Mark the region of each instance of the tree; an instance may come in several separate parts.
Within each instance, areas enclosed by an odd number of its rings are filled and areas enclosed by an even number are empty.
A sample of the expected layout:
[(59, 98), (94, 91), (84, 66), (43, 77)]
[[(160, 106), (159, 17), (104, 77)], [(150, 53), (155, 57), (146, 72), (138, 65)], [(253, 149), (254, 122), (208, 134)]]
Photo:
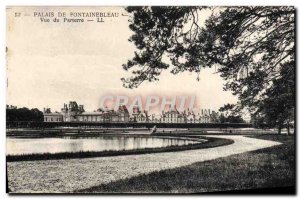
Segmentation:
[[(295, 23), (295, 12), (294, 7), (279, 7), (128, 7), (127, 11), (131, 14), (130, 28), (134, 33), (129, 41), (133, 42), (137, 48), (135, 56), (123, 65), (124, 69), (132, 72), (132, 76), (128, 78), (122, 78), (125, 87), (132, 88), (138, 87), (143, 81), (157, 81), (162, 71), (171, 67), (171, 73), (175, 74), (185, 71), (189, 71), (199, 73), (203, 68), (215, 66), (219, 74), (225, 81), (224, 89), (238, 96), (240, 109), (246, 108), (252, 114), (257, 113), (259, 104), (261, 104), (267, 92), (281, 76), (285, 67), (290, 68), (295, 68), (295, 47), (294, 43)], [(200, 20), (203, 11), (211, 11), (210, 15), (205, 19), (205, 23), (201, 25)]]
[(25, 107), (21, 108), (12, 108), (14, 109), (7, 108), (6, 111), (6, 121), (10, 122), (21, 121), (43, 121), (43, 113), (36, 108), (32, 109), (31, 110)]
[[(285, 125), (290, 135), (290, 125), (291, 121), (294, 121), (295, 93), (295, 67), (283, 67), (283, 70), (281, 71), (280, 78), (276, 79), (273, 83), (272, 87), (269, 88), (265, 93), (264, 99), (259, 103), (258, 107), (259, 107), (255, 114), (259, 116), (264, 118), (266, 123), (273, 127), (278, 127), (278, 133), (281, 134), (281, 130)], [(284, 63), (287, 65), (293, 65), (296, 63)]]
[(253, 126), (253, 127), (257, 128), (261, 128), (263, 129), (269, 127), (266, 122), (264, 117), (259, 115), (252, 115), (251, 119), (251, 123)]
[(235, 116), (235, 115), (224, 116), (224, 114), (221, 114), (219, 119), (220, 121), (220, 123), (245, 123), (245, 122), (240, 115)]
[[(245, 123), (245, 122), (242, 118), (240, 110), (238, 109), (236, 105), (232, 104), (226, 104), (218, 110), (222, 113), (220, 119), (221, 123), (227, 123), (225, 122), (232, 123)], [(225, 115), (223, 114), (224, 112), (225, 114)]]
[(222, 107), (219, 108), (220, 113), (221, 112), (225, 112), (225, 115), (233, 114), (236, 113), (236, 109), (235, 111), (236, 106), (233, 104), (228, 104), (230, 103), (226, 104)]

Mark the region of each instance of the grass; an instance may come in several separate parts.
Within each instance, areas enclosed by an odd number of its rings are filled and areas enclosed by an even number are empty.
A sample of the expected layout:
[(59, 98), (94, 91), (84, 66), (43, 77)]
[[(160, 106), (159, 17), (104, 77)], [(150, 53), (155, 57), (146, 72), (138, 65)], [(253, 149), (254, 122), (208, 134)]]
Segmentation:
[[(185, 136), (191, 138), (204, 139), (208, 140), (206, 142), (194, 144), (178, 146), (171, 146), (160, 148), (150, 148), (130, 150), (114, 151), (99, 151), (101, 152), (93, 151), (89, 151), (71, 152), (55, 153), (53, 154), (49, 153), (37, 154), (15, 155), (6, 155), (6, 162), (25, 161), (33, 161), (44, 160), (65, 159), (80, 158), (103, 157), (111, 156), (126, 155), (142, 154), (151, 153), (170, 152), (179, 151), (197, 149), (201, 149), (214, 147), (228, 145), (233, 143), (233, 141), (229, 139), (217, 138), (206, 138), (208, 137), (203, 138), (201, 137)], [(176, 135), (171, 137), (177, 137)], [(170, 134), (167, 135), (170, 136)]]
[[(237, 190), (258, 189), (265, 188), (295, 186), (295, 147), (294, 136), (278, 135), (257, 135), (252, 137), (262, 139), (278, 141), (283, 143), (283, 145), (276, 146), (259, 150), (217, 159), (209, 161), (197, 163), (184, 167), (145, 174), (132, 178), (118, 181), (103, 185), (97, 186), (82, 190), (78, 190), (78, 192), (91, 193), (180, 193), (188, 193), (211, 192), (231, 190)], [(289, 193), (295, 193), (294, 188), (291, 188)]]

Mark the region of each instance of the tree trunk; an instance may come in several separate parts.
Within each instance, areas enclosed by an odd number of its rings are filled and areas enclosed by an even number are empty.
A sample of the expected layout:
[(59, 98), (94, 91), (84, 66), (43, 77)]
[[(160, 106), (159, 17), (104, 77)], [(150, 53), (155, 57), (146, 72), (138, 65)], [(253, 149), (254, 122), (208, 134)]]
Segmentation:
[(282, 130), (281, 124), (278, 128), (278, 134), (281, 135), (281, 128)]
[(287, 124), (287, 131), (288, 135), (291, 135), (290, 130), (290, 125), (288, 121)]

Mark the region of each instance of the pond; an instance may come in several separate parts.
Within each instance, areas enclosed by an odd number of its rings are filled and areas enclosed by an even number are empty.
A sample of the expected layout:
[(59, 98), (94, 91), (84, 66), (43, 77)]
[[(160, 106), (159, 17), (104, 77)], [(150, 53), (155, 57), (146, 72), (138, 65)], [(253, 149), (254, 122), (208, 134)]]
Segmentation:
[(186, 139), (165, 137), (166, 138), (158, 137), (147, 137), (125, 136), (114, 136), (109, 136), (85, 137), (72, 137), (68, 136), (64, 137), (46, 138), (29, 138), (7, 137), (6, 146), (6, 154), (9, 155), (34, 154), (51, 153), (71, 152), (88, 151), (107, 151), (111, 150), (116, 151), (137, 149), (152, 148), (187, 145), (193, 144), (205, 141), (206, 140), (190, 140)]

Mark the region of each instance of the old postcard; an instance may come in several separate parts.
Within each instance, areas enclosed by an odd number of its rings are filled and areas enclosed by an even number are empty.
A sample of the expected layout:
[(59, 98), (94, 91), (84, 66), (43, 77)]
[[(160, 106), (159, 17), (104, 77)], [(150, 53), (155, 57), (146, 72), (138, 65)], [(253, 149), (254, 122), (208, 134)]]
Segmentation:
[(6, 141), (7, 193), (12, 194), (60, 193), (67, 194), (124, 194), (149, 194), (238, 193), (295, 194), (295, 43), (295, 8), (291, 6), (222, 6), (218, 7), (200, 6), (147, 6), (141, 7), (59, 6), (8, 6), (6, 10), (6, 75), (7, 79), (6, 102)]

